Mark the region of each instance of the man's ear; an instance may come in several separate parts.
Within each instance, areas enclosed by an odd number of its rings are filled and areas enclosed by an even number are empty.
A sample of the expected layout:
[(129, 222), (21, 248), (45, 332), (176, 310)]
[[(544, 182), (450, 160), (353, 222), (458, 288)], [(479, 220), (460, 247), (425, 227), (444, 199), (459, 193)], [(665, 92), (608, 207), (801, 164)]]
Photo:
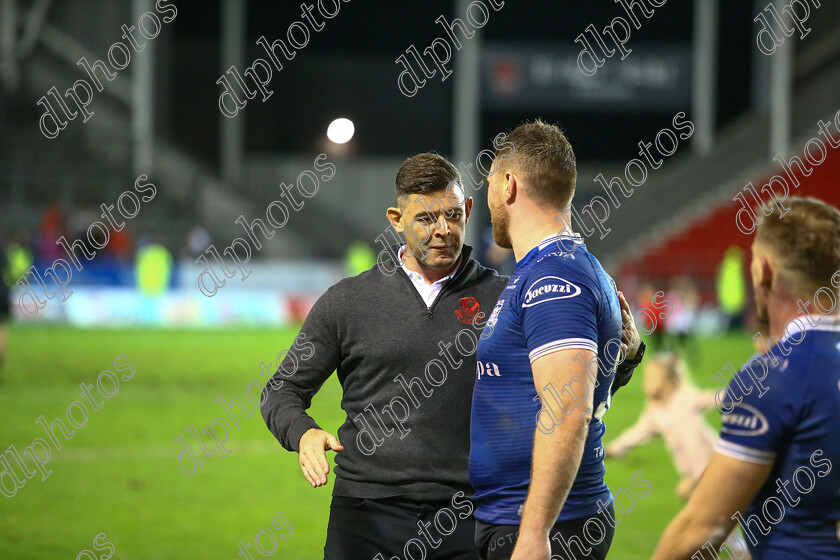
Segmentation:
[(393, 227), (398, 233), (402, 234), (404, 229), (404, 225), (402, 223), (403, 212), (397, 207), (389, 207), (386, 212), (386, 216), (388, 220)]
[(467, 197), (464, 207), (465, 217), (465, 224), (469, 219), (470, 215), (472, 206), (473, 205), (473, 201), (472, 197)]
[(768, 293), (772, 291), (774, 285), (778, 280), (778, 271), (776, 265), (770, 260), (766, 254), (763, 254), (758, 257), (759, 262), (758, 273), (759, 275), (757, 284), (760, 288)]
[(517, 177), (511, 171), (507, 171), (504, 178), (505, 183), (502, 188), (505, 201), (509, 204), (515, 202), (518, 189), (518, 184)]

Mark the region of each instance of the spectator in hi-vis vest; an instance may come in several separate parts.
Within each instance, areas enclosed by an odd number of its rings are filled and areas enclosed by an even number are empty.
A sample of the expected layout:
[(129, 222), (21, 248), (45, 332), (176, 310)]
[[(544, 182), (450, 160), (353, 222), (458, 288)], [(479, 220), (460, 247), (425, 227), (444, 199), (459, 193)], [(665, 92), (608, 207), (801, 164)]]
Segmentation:
[(744, 272), (744, 258), (742, 249), (737, 246), (731, 246), (726, 251), (718, 269), (716, 284), (717, 295), (720, 308), (727, 321), (726, 327), (728, 331), (740, 330), (743, 326), (746, 304), (747, 290)]

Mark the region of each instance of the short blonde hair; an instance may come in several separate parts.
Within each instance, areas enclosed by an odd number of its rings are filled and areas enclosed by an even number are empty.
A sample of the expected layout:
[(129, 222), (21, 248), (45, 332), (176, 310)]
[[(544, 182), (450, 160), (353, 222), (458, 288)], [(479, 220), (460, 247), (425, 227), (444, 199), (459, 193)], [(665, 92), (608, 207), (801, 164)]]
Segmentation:
[(685, 361), (680, 355), (674, 352), (663, 351), (655, 354), (647, 363), (648, 366), (653, 365), (657, 365), (662, 367), (665, 373), (666, 378), (678, 386), (684, 386), (693, 387), (694, 384)]
[[(832, 277), (840, 268), (840, 210), (818, 199), (811, 197), (790, 197), (785, 199), (775, 198), (768, 201), (761, 207), (765, 219), (756, 227), (755, 241), (769, 249), (779, 260), (783, 268), (809, 284), (808, 288), (830, 287)], [(785, 205), (789, 208), (782, 216), (782, 209)]]

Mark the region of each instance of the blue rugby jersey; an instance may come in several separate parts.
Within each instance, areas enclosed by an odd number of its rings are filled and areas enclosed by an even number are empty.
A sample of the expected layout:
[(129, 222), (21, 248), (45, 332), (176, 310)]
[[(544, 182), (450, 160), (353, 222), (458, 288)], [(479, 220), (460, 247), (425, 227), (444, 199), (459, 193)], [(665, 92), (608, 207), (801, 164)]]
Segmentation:
[[(796, 558), (811, 560), (840, 559), (840, 320), (823, 317), (812, 317), (817, 326), (811, 326), (806, 317), (797, 319), (805, 328), (790, 333), (766, 355), (751, 359), (729, 384), (722, 406), (723, 412), (721, 436), (716, 446), (717, 451), (744, 461), (773, 465), (772, 473), (742, 516), (746, 523), (745, 535), (753, 560), (778, 560)], [(759, 520), (770, 532), (763, 536)]]
[[(615, 376), (615, 363), (619, 349), (621, 328), (620, 307), (614, 283), (594, 256), (588, 252), (579, 235), (562, 234), (547, 238), (519, 261), (486, 324), (477, 348), (477, 377), (473, 394), (471, 422), (470, 479), (475, 490), (476, 518), (488, 523), (518, 525), (530, 482), (533, 440), (541, 405), (534, 383), (531, 363), (541, 356), (563, 349), (590, 349), (597, 353), (600, 366), (594, 398), (595, 408), (579, 470), (558, 520), (563, 521), (591, 516), (599, 511), (598, 501), (608, 505), (613, 498), (604, 481), (604, 454), (601, 439), (605, 430), (601, 418), (610, 404), (610, 388)], [(561, 423), (565, 415), (549, 396), (547, 402)], [(556, 386), (558, 394), (564, 389)]]

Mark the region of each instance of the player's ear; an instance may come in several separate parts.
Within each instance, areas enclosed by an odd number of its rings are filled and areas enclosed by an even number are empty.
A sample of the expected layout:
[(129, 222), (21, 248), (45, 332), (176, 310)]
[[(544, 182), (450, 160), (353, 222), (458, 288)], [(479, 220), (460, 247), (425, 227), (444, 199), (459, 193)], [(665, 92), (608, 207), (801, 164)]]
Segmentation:
[(759, 261), (758, 272), (759, 276), (756, 283), (759, 287), (768, 292), (772, 291), (773, 286), (778, 282), (778, 269), (775, 264), (769, 259), (767, 255), (762, 255), (758, 257)]
[(465, 223), (469, 220), (470, 215), (472, 206), (473, 205), (473, 201), (472, 197), (467, 197), (467, 198), (464, 205)]
[(403, 213), (401, 209), (397, 207), (389, 207), (386, 212), (386, 217), (391, 225), (398, 233), (402, 233), (404, 229), (402, 222)]
[(515, 202), (516, 197), (518, 188), (518, 183), (516, 175), (509, 171), (505, 173), (503, 191), (505, 198), (506, 202), (511, 203)]

